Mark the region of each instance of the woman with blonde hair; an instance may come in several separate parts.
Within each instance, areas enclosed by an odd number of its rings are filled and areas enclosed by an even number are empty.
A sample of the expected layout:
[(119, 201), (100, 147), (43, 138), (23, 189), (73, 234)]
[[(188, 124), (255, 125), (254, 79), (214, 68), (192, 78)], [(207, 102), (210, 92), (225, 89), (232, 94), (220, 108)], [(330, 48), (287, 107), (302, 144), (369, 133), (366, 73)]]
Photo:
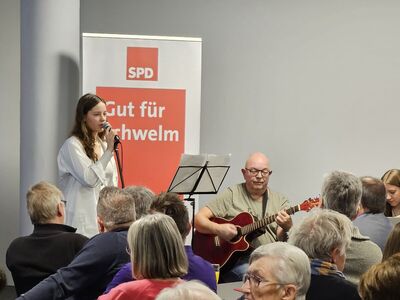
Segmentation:
[(152, 300), (159, 294), (161, 290), (168, 287), (172, 287), (184, 281), (179, 278), (186, 274), (188, 269), (188, 263), (182, 239), (175, 222), (172, 218), (163, 214), (157, 213), (149, 215), (143, 217), (132, 224), (128, 232), (128, 243), (130, 250), (132, 265), (132, 272), (133, 276), (136, 280), (121, 284), (114, 288), (107, 294), (99, 297), (99, 300)]
[(77, 228), (77, 232), (90, 237), (98, 233), (96, 207), (100, 190), (106, 186), (117, 186), (118, 181), (117, 176), (117, 169), (113, 155), (115, 132), (108, 127), (106, 130), (107, 112), (105, 100), (94, 94), (85, 94), (79, 99), (76, 110), (75, 123), (70, 136), (64, 143), (59, 151), (57, 159), (59, 176), (59, 186), (65, 197), (66, 203), (66, 224)]

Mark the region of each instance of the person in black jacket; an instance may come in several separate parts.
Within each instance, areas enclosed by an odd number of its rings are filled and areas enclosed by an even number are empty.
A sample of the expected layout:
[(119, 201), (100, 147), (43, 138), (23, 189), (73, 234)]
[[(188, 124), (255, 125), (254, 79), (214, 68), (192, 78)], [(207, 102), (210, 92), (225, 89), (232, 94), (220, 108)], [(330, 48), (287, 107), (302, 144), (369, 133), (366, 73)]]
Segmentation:
[(82, 235), (75, 233), (76, 229), (70, 226), (64, 225), (65, 213), (65, 205), (61, 191), (53, 185), (47, 182), (39, 182), (30, 188), (27, 193), (27, 209), (34, 228), (32, 235), (17, 238), (11, 243), (7, 251), (6, 258), (6, 262), (7, 266), (11, 272), (14, 282), (17, 295), (24, 293), (49, 276), (54, 273), (60, 268), (69, 264), (86, 242), (88, 238)]
[(127, 250), (127, 232), (130, 225), (134, 222), (136, 217), (134, 200), (130, 194), (116, 187), (105, 187), (100, 193), (97, 206), (98, 224), (100, 233), (91, 238), (69, 265), (60, 269), (54, 274), (48, 277), (26, 293), (17, 299), (47, 300), (54, 299), (76, 299), (78, 300), (95, 299), (104, 292), (107, 285), (121, 266), (127, 263), (130, 259)]

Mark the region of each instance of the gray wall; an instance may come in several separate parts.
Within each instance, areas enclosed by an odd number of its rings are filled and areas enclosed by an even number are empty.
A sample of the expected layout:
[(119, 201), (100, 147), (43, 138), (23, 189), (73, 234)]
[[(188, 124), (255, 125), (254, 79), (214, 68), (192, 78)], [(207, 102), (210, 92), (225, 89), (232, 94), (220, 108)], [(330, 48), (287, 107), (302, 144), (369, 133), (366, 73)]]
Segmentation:
[(5, 266), (5, 256), (6, 250), (11, 240), (17, 236), (19, 231), (19, 163), (19, 147), (20, 133), (19, 129), (20, 87), (20, 48), (19, 1), (11, 0), (2, 0), (0, 6), (0, 116), (0, 127), (2, 130), (0, 146), (0, 163), (1, 167), (0, 172), (0, 267), (7, 271), (9, 282), (11, 282), (11, 278), (9, 273)]
[(218, 1), (204, 0), (135, 1), (127, 0), (82, 0), (81, 5), (81, 25), (84, 32), (188, 36), (203, 37), (202, 102), (201, 125), (201, 151), (213, 153), (233, 153), (232, 167), (225, 181), (225, 186), (241, 180), (240, 168), (249, 153), (256, 150), (264, 151), (271, 157), (273, 172), (271, 187), (286, 193), (294, 204), (305, 198), (318, 195), (324, 173), (337, 169), (347, 170), (359, 175), (380, 176), (387, 168), (400, 167), (398, 155), (400, 143), (396, 130), (400, 106), (398, 99), (400, 94), (400, 34), (400, 2), (363, 0), (341, 1), (223, 0)]

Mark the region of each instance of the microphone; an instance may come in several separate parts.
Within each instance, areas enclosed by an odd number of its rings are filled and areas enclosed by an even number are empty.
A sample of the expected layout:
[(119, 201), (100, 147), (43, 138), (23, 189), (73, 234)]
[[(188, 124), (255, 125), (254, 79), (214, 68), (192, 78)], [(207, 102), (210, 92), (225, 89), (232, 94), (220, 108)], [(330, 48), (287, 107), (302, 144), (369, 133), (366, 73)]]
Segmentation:
[[(120, 138), (118, 135), (115, 135), (114, 138), (114, 149), (118, 147), (116, 146), (121, 143)], [(110, 124), (111, 123), (105, 122), (104, 122), (102, 126), (102, 128), (106, 130), (110, 129), (111, 130), (112, 128)]]

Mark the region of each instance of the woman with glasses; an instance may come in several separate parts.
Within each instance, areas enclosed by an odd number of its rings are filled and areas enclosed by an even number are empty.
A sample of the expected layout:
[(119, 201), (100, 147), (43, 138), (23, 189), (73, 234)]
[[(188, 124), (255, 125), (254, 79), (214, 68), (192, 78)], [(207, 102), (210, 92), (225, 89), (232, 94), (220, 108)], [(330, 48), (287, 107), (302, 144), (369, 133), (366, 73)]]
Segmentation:
[(302, 250), (289, 244), (282, 242), (278, 242), (265, 245), (259, 247), (251, 254), (249, 262), (250, 264), (247, 272), (244, 276), (244, 282), (241, 290), (244, 294), (244, 299), (249, 300), (271, 300), (276, 299), (295, 300), (304, 300), (308, 288), (310, 283), (310, 266), (308, 257)]
[(311, 284), (306, 296), (306, 300), (335, 300), (339, 299), (348, 300), (359, 300), (356, 286), (346, 280), (343, 271), (346, 259), (346, 252), (351, 240), (351, 221), (345, 216), (337, 212), (326, 209), (316, 209), (301, 222), (293, 227), (289, 233), (289, 243), (300, 248), (306, 253), (310, 260), (311, 266)]

